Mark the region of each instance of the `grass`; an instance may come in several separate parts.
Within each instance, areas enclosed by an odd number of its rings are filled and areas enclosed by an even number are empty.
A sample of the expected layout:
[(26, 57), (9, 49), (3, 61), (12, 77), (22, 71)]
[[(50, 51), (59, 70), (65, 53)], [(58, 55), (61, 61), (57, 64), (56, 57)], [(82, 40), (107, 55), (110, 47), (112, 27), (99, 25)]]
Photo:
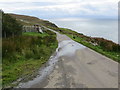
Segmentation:
[(36, 36), (44, 37), (45, 36), (49, 36), (49, 34), (45, 33), (44, 34), (35, 32), (24, 32), (23, 35)]
[(79, 37), (77, 37), (73, 36), (75, 37), (74, 39), (72, 35), (68, 35), (67, 33), (67, 37), (68, 36), (75, 41), (84, 45), (85, 46), (94, 50), (97, 52), (101, 53), (101, 54), (106, 56), (118, 62), (120, 62), (120, 52), (116, 52), (108, 51), (103, 50), (100, 46), (95, 46), (88, 42), (87, 42), (83, 39)]
[(48, 34), (47, 32), (42, 34), (30, 32), (26, 33), (22, 33), (24, 34), (21, 36), (14, 37), (3, 39), (3, 53), (2, 72), (3, 70), (2, 77), (2, 81), (3, 88), (9, 86), (13, 86), (12, 82), (13, 82), (22, 77), (22, 78), (33, 74), (38, 71), (39, 68), (45, 63), (49, 60), (49, 58), (51, 55), (56, 49), (58, 44), (56, 38), (56, 34), (48, 31)]
[(29, 75), (35, 73), (42, 65), (43, 64), (48, 60), (46, 60), (42, 59), (44, 60), (40, 59), (36, 60), (33, 59), (29, 60), (31, 59), (27, 60), (21, 60), (17, 62), (14, 64), (9, 65), (5, 66), (5, 64), (3, 68), (4, 68), (3, 77), (3, 85), (11, 85), (10, 81), (11, 82), (12, 82), (20, 78), (22, 78), (26, 76), (27, 75)]
[(52, 28), (55, 30), (61, 33), (61, 34), (65, 34), (73, 40), (84, 45), (85, 46), (92, 49), (97, 52), (99, 52), (99, 53), (108, 57), (114, 60), (115, 61), (120, 62), (120, 52), (118, 51), (107, 51), (103, 49), (104, 48), (99, 45), (95, 46), (84, 39), (87, 37), (88, 38), (90, 37), (85, 36), (81, 38), (82, 37), (78, 37), (78, 35), (84, 36), (82, 35), (84, 34), (80, 34), (76, 32), (69, 29), (63, 28), (59, 28), (59, 30), (57, 29)]

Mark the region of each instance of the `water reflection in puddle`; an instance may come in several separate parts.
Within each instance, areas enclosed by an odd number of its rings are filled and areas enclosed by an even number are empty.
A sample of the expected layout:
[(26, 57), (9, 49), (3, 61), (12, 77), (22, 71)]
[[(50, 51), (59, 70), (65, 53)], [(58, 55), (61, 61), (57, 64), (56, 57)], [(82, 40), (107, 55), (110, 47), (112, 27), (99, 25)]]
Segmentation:
[(69, 55), (74, 55), (76, 50), (85, 48), (86, 47), (72, 40), (65, 40), (61, 42), (60, 41), (58, 48), (58, 54), (57, 52), (58, 57), (66, 55), (68, 56)]
[(65, 56), (74, 55), (76, 50), (81, 49), (86, 47), (72, 40), (65, 40), (60, 42), (59, 41), (58, 49), (57, 47), (55, 55), (51, 56), (48, 62), (47, 64), (46, 62), (46, 67), (45, 67), (41, 70), (40, 68), (39, 75), (37, 77), (30, 81), (24, 83), (20, 83), (17, 88), (21, 87), (24, 88), (29, 88), (34, 85), (38, 83), (42, 82), (42, 80), (48, 76), (52, 71), (54, 68), (55, 64), (59, 59), (61, 56)]

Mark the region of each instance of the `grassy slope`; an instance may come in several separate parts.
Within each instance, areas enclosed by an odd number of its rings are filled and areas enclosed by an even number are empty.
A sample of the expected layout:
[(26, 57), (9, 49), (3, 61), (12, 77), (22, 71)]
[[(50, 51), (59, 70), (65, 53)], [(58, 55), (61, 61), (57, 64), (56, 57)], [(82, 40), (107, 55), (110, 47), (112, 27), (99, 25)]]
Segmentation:
[[(48, 60), (51, 55), (55, 50), (57, 47), (57, 43), (58, 45), (56, 38), (56, 34), (52, 32), (48, 31), (44, 31), (46, 32), (42, 34), (30, 32), (28, 33), (23, 33), (23, 36), (21, 37), (15, 37), (14, 39), (12, 38), (7, 39), (3, 39), (3, 43), (4, 53), (7, 52), (4, 50), (8, 49), (7, 54), (3, 59), (3, 66), (2, 64), (3, 70), (3, 86), (11, 86), (11, 82), (12, 82), (16, 80), (21, 77), (25, 77), (31, 75), (37, 71), (41, 66), (43, 64)], [(14, 18), (15, 18), (23, 25), (33, 25), (37, 24), (46, 26), (53, 27), (57, 28), (58, 27), (54, 24), (48, 21), (40, 19), (35, 17), (23, 15), (12, 14), (8, 14), (10, 15)], [(8, 52), (9, 50), (13, 52)], [(26, 79), (28, 78), (23, 78)]]
[[(67, 35), (72, 39), (90, 48), (108, 57), (118, 62), (120, 62), (120, 52), (112, 52), (103, 50), (100, 46), (94, 46), (88, 42), (85, 41), (85, 37), (79, 38), (81, 37), (77, 37), (78, 34), (82, 36), (82, 34), (76, 32), (69, 29), (61, 28), (59, 28), (54, 24), (48, 21), (45, 21), (40, 19), (41, 25), (43, 25), (47, 27), (55, 30), (63, 34), (66, 34)], [(73, 38), (73, 34), (74, 36), (76, 38)], [(34, 20), (33, 17), (32, 20)], [(36, 19), (35, 20), (36, 22)]]
[[(40, 44), (42, 45), (38, 48), (40, 49), (40, 47), (43, 51), (41, 52), (48, 53), (46, 54), (48, 55), (44, 54), (43, 55), (42, 58), (40, 58), (38, 57), (43, 54), (37, 55), (39, 56), (36, 56), (35, 54), (34, 58), (28, 58), (28, 59), (24, 56), (26, 55), (21, 55), (17, 54), (14, 56), (17, 56), (18, 60), (19, 61), (12, 63), (14, 62), (8, 62), (3, 65), (3, 81), (4, 79), (3, 84), (6, 85), (7, 85), (14, 81), (20, 77), (23, 77), (27, 75), (28, 76), (33, 74), (31, 73), (35, 73), (38, 70), (41, 65), (47, 61), (52, 52), (54, 52), (54, 51), (57, 46), (57, 42), (56, 40), (52, 40), (48, 39), (47, 41), (44, 37), (53, 37), (53, 38), (57, 37), (54, 35), (50, 36), (52, 35), (49, 33), (40, 34), (36, 33), (23, 33), (23, 36), (32, 37), (39, 37), (43, 38), (41, 40), (45, 43), (46, 41), (46, 44)], [(93, 45), (85, 41), (84, 38), (82, 38), (75, 36), (76, 32), (78, 34), (77, 32), (69, 30), (70, 29), (59, 28), (54, 24), (48, 21), (42, 20), (38, 18), (29, 16), (22, 15), (10, 14), (13, 18), (14, 17), (20, 22), (24, 25), (31, 25), (38, 24), (43, 25), (50, 28), (55, 30), (63, 34), (66, 34), (67, 35), (72, 39), (92, 49), (96, 51), (101, 53), (102, 54), (107, 56), (117, 61), (120, 61), (120, 56), (117, 57), (120, 53), (112, 52), (107, 52), (102, 50), (101, 47), (97, 46), (93, 46)], [(26, 50), (26, 53), (28, 53), (27, 57), (31, 57), (32, 55), (31, 56), (31, 52), (30, 50)], [(51, 41), (52, 41), (50, 45), (47, 45), (47, 42)], [(31, 45), (31, 44), (35, 45), (33, 39), (33, 43), (29, 44)], [(74, 35), (75, 38), (73, 38), (73, 33)], [(37, 48), (39, 47), (36, 47), (36, 50), (38, 50)], [(27, 42), (22, 42), (25, 43)], [(36, 44), (38, 44), (37, 42)], [(46, 57), (47, 56), (49, 57)]]
[[(9, 49), (7, 53), (6, 52), (6, 57), (3, 58), (3, 86), (7, 86), (10, 85), (11, 87), (11, 83), (21, 77), (23, 77), (22, 78), (27, 76), (28, 77), (23, 79), (29, 79), (29, 75), (31, 75), (37, 71), (42, 65), (43, 64), (48, 60), (51, 55), (55, 50), (57, 47), (57, 45), (56, 34), (51, 35), (47, 33), (41, 34), (37, 33), (33, 33), (29, 32), (30, 33), (23, 33), (23, 36), (12, 39), (13, 38), (5, 39), (3, 41), (3, 49), (11, 48), (9, 53)], [(22, 44), (22, 47), (17, 45)], [(4, 43), (5, 44), (8, 43), (5, 47)], [(20, 51), (18, 50), (15, 49), (20, 49)], [(22, 41), (19, 40), (23, 39)], [(26, 39), (27, 40), (23, 40), (24, 39)], [(11, 42), (12, 44), (11, 46)], [(16, 47), (17, 46), (19, 47)], [(11, 51), (12, 50), (14, 51)]]
[(75, 41), (84, 45), (102, 54), (103, 55), (104, 55), (118, 62), (120, 62), (120, 56), (116, 56), (119, 55), (120, 55), (120, 52), (115, 52), (105, 51), (99, 46), (95, 46), (85, 41), (83, 41), (85, 40), (79, 37), (73, 36), (75, 37), (74, 39), (72, 35), (68, 35), (67, 33), (67, 37), (68, 36)]
[[(119, 52), (107, 51), (103, 50), (101, 46), (95, 46), (85, 40), (85, 37), (82, 38), (77, 36), (78, 33), (69, 29), (63, 28), (55, 29), (57, 28), (51, 28), (63, 34), (65, 34), (75, 41), (84, 45), (87, 46), (87, 47), (92, 49), (102, 54), (103, 55), (104, 55), (118, 62), (120, 62), (120, 52), (118, 51)], [(81, 35), (83, 34), (78, 34)]]
[(48, 20), (43, 20), (36, 17), (23, 15), (12, 14), (8, 14), (15, 18), (24, 25), (35, 25), (33, 24), (43, 25), (47, 27), (50, 26), (48, 27), (53, 27), (57, 28), (57, 26), (51, 22), (47, 21)]
[(24, 32), (23, 35), (36, 36), (44, 37), (45, 36), (49, 36), (49, 34), (47, 33), (39, 34), (41, 33), (31, 32)]

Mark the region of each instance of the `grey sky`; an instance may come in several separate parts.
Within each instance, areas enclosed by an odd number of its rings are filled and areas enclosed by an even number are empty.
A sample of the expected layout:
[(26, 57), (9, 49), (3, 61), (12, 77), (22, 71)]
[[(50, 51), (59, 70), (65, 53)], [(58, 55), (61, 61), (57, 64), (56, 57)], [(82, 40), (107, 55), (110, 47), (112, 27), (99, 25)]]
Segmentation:
[(9, 13), (13, 13), (29, 15), (36, 16), (43, 19), (58, 19), (73, 18), (71, 19), (78, 18), (92, 18), (113, 19), (117, 19), (118, 4), (118, 0), (19, 0), (21, 1), (15, 0), (0, 0), (0, 7), (4, 12)]

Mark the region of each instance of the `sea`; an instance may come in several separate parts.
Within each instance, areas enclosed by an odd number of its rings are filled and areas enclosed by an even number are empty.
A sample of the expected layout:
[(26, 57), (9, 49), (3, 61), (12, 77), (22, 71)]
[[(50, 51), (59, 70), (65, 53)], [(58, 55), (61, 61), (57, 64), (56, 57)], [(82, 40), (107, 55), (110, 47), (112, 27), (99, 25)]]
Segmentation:
[(108, 40), (112, 40), (113, 42), (118, 43), (118, 20), (114, 19), (83, 19), (77, 18), (79, 19), (72, 18), (70, 19), (51, 19), (50, 21), (54, 23), (58, 26), (63, 28), (67, 28), (72, 29), (72, 30), (77, 32), (79, 33), (83, 33), (85, 35), (93, 37), (99, 37), (104, 38)]

